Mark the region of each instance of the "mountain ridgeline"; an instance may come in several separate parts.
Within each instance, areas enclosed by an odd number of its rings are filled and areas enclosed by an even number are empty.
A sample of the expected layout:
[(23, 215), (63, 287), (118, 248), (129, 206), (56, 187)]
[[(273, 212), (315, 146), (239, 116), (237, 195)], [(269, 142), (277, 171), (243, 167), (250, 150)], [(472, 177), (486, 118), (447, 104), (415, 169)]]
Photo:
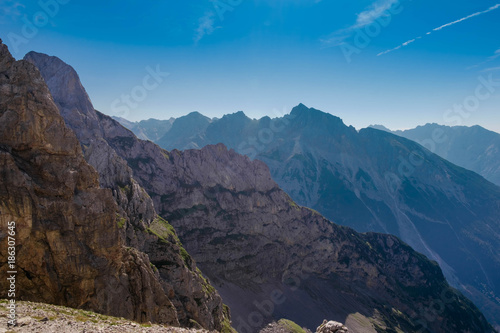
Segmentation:
[(113, 118), (125, 127), (131, 130), (139, 139), (152, 141), (154, 142), (158, 140), (164, 136), (171, 128), (172, 124), (175, 120), (173, 117), (168, 120), (162, 120), (152, 119), (144, 120), (137, 122), (131, 122), (123, 118), (114, 116)]
[(500, 189), (480, 176), (446, 161), (413, 141), (375, 129), (369, 128), (358, 131), (345, 125), (340, 118), (300, 104), (290, 114), (274, 119), (267, 117), (258, 120), (247, 118), (243, 112), (227, 115), (219, 119), (210, 119), (195, 113), (176, 119), (171, 128), (158, 142), (165, 150), (184, 149), (222, 143), (240, 153), (265, 162), (270, 169), (272, 177), (298, 204), (313, 208), (334, 222), (351, 227), (360, 232), (375, 231), (396, 235), (420, 252), (439, 263), (449, 282), (463, 292), (476, 303), (492, 322), (500, 325), (500, 209)]
[(391, 131), (383, 126), (378, 128), (409, 139), (419, 143), (433, 152), (442, 157), (457, 165), (473, 171), (481, 175), (486, 179), (497, 185), (500, 185), (500, 134), (488, 130), (480, 126), (474, 126), (470, 127), (462, 126), (446, 126), (435, 124), (426, 124), (426, 125), (407, 130)]
[[(226, 148), (223, 144), (209, 145), (199, 150), (167, 151), (149, 141), (141, 140), (110, 117), (91, 109), (84, 111), (78, 101), (83, 100), (84, 89), (71, 89), (66, 83), (77, 79), (69, 66), (63, 71), (53, 69), (62, 65), (59, 59), (32, 53), (25, 57), (40, 69), (67, 124), (79, 137), (86, 156), (100, 173), (101, 186), (111, 190), (125, 217), (123, 231), (128, 243), (147, 253), (160, 272), (160, 278), (166, 279), (168, 270), (172, 265), (168, 256), (156, 258), (162, 244), (142, 241), (141, 228), (152, 231), (153, 235), (168, 229), (167, 222), (155, 222), (162, 218), (174, 226), (183, 244), (232, 310), (233, 325), (239, 332), (254, 332), (274, 319), (286, 317), (312, 329), (325, 318), (344, 322), (351, 332), (457, 332), (461, 331), (494, 332), (492, 328), (473, 303), (448, 285), (439, 266), (393, 236), (374, 233), (361, 234), (348, 227), (341, 227), (327, 220), (316, 211), (299, 206), (271, 178), (268, 166)], [(175, 138), (190, 143), (204, 145), (201, 141), (213, 124), (220, 124), (195, 113), (196, 123), (184, 122), (179, 130), (177, 119), (166, 135), (178, 133)], [(212, 318), (221, 318), (212, 314), (225, 314), (216, 298), (218, 294), (206, 284), (207, 297), (201, 299), (201, 308), (211, 310)], [(258, 129), (260, 125), (237, 113), (245, 126), (213, 128), (214, 133), (225, 135), (221, 130), (225, 128), (233, 133), (243, 129), (242, 136)], [(127, 218), (128, 212), (138, 211), (141, 203), (151, 200), (160, 217), (145, 218), (151, 209), (140, 208), (144, 215), (141, 219)], [(120, 161), (119, 167), (106, 161), (106, 155)], [(184, 262), (190, 268), (194, 263), (186, 253)], [(124, 174), (122, 183), (115, 181), (117, 171)], [(179, 298), (175, 309), (183, 309), (184, 298)], [(186, 306), (184, 312), (193, 317), (197, 312)], [(188, 133), (188, 128), (194, 128), (203, 133)], [(119, 194), (122, 186), (127, 200)]]

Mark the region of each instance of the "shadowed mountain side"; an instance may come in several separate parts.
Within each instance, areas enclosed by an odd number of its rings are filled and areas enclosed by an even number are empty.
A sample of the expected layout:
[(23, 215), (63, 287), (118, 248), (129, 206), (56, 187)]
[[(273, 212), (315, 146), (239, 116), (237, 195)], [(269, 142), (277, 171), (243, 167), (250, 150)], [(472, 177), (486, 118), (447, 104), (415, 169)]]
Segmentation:
[[(298, 206), (272, 181), (267, 167), (261, 161), (252, 161), (227, 149), (222, 145), (208, 146), (200, 150), (166, 152), (151, 143), (138, 140), (107, 116), (101, 115), (108, 142), (132, 167), (135, 177), (150, 194), (159, 212), (175, 226), (183, 243), (232, 308), (235, 329), (251, 331), (272, 320), (287, 317), (302, 325), (312, 328), (325, 317), (353, 324), (358, 319), (369, 323), (370, 330), (353, 330), (353, 332), (369, 332), (376, 327), (399, 327), (407, 331), (418, 330), (419, 308), (429, 308), (431, 302), (447, 295), (453, 299), (440, 316), (444, 321), (424, 322), (428, 327), (437, 332), (453, 332), (456, 318), (481, 316), (472, 304), (447, 286), (439, 267), (394, 237), (377, 234), (362, 235), (349, 228), (336, 226), (312, 210)], [(277, 304), (270, 310), (269, 301), (279, 297)], [(461, 311), (457, 301), (468, 306)], [(267, 310), (259, 310), (260, 304), (267, 304)]]
[[(200, 147), (221, 142), (240, 153), (265, 162), (270, 168), (272, 177), (297, 203), (315, 209), (337, 223), (352, 227), (361, 232), (370, 231), (390, 233), (399, 237), (420, 252), (439, 263), (449, 281), (473, 300), (492, 321), (500, 323), (500, 254), (500, 189), (476, 174), (461, 168), (437, 156), (413, 141), (374, 129), (364, 129), (358, 132), (352, 127), (348, 127), (339, 118), (301, 104), (294, 108), (289, 115), (279, 118), (250, 119), (240, 112), (213, 120), (202, 133), (189, 133), (190, 140), (199, 138), (188, 146), (176, 145), (186, 140), (181, 138), (164, 145), (166, 149), (185, 149), (194, 146)], [(171, 131), (176, 127), (175, 121)]]
[(476, 125), (471, 127), (461, 126), (446, 126), (435, 124), (426, 124), (426, 125), (403, 131), (391, 131), (386, 128), (384, 130), (419, 143), (433, 152), (442, 157), (457, 165), (473, 171), (481, 175), (486, 179), (497, 185), (500, 185), (500, 134)]

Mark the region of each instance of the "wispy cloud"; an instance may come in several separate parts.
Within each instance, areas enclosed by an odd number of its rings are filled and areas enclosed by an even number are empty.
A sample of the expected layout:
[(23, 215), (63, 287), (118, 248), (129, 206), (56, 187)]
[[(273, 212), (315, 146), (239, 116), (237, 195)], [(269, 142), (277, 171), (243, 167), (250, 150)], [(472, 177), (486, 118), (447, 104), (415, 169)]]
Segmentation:
[(471, 66), (465, 69), (467, 69), (468, 70), (479, 67), (488, 63), (500, 57), (500, 49), (498, 49), (493, 53), (495, 54), (489, 57), (484, 61), (478, 64)]
[(0, 17), (3, 21), (7, 19), (13, 19), (15, 20), (22, 16), (21, 9), (26, 7), (18, 1), (12, 0), (0, 0)]
[(356, 30), (362, 28), (371, 24), (383, 16), (388, 15), (387, 11), (400, 0), (377, 0), (368, 7), (362, 12), (357, 15), (356, 23), (348, 27), (334, 32), (330, 34), (328, 38), (320, 40), (326, 46), (337, 46), (342, 44), (347, 38), (351, 37)]
[(399, 1), (397, 0), (379, 0), (375, 2), (366, 10), (358, 14), (356, 23), (353, 27), (354, 29), (363, 27), (372, 23), (383, 15), (389, 8)]
[[(483, 11), (477, 12), (454, 21), (443, 25), (433, 29), (432, 31), (426, 33), (425, 35), (429, 35), (432, 33), (443, 29), (459, 23), (474, 17), (490, 12), (499, 8), (500, 8), (500, 4), (497, 4)], [(418, 39), (422, 39), (422, 36), (420, 36), (405, 42), (398, 46), (380, 53), (376, 56), (380, 56), (394, 51), (406, 46), (411, 43), (412, 43)]]
[(207, 11), (204, 16), (199, 19), (198, 26), (195, 31), (194, 41), (196, 45), (204, 36), (212, 34), (216, 28), (214, 27), (215, 23), (215, 13), (212, 11)]
[(500, 71), (500, 67), (490, 67), (492, 68), (487, 68), (481, 71), (482, 72), (487, 72)]

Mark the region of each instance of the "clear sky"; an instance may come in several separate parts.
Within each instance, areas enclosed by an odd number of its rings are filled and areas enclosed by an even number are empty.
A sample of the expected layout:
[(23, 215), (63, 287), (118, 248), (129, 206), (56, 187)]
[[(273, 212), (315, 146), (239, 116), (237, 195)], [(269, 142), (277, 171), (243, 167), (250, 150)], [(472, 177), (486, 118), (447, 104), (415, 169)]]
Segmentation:
[[(76, 69), (96, 108), (106, 114), (122, 116), (130, 120), (177, 117), (196, 110), (210, 117), (218, 117), (241, 110), (251, 117), (281, 116), (300, 102), (341, 117), (345, 123), (360, 128), (373, 124), (383, 124), (392, 129), (403, 129), (430, 122), (448, 125), (480, 125), (500, 133), (500, 84), (484, 83), (493, 80), (500, 80), (500, 1), (361, 0), (201, 0), (195, 1), (139, 0), (46, 0), (36, 1), (0, 0), (0, 36), (18, 60), (31, 50), (58, 56)], [(147, 73), (159, 70), (158, 83)]]

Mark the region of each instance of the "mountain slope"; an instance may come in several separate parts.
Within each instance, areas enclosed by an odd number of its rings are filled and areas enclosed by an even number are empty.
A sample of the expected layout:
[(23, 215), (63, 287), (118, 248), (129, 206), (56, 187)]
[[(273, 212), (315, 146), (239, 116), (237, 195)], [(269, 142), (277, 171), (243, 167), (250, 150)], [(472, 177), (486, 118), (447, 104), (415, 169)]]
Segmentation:
[[(400, 237), (418, 251), (439, 263), (449, 281), (477, 303), (489, 319), (500, 325), (500, 213), (500, 189), (477, 175), (446, 161), (412, 141), (374, 129), (365, 129), (358, 132), (352, 127), (346, 127), (339, 118), (300, 104), (283, 118), (252, 120), (240, 113), (225, 116), (213, 122), (201, 133), (190, 133), (189, 137), (199, 137), (192, 145), (200, 147), (221, 142), (241, 153), (263, 161), (269, 166), (273, 179), (299, 204), (313, 208), (335, 222), (352, 227), (359, 231), (373, 231), (390, 233)], [(163, 148), (170, 149), (187, 149), (173, 142)], [(184, 138), (178, 138), (177, 142), (182, 142)]]
[(168, 294), (175, 308), (177, 318), (182, 326), (192, 326), (194, 321), (205, 328), (221, 330), (228, 327), (229, 315), (223, 306), (221, 298), (203, 277), (192, 260), (182, 247), (171, 227), (167, 222), (157, 216), (153, 203), (150, 197), (133, 178), (132, 171), (127, 164), (104, 139), (103, 135), (108, 129), (101, 126), (100, 119), (93, 107), (74, 69), (57, 58), (33, 52), (29, 52), (24, 59), (35, 64), (40, 70), (68, 127), (74, 130), (81, 145), (86, 159), (99, 173), (101, 187), (110, 189), (118, 205), (120, 231), (128, 246), (133, 247), (147, 254), (159, 275), (160, 282), (164, 292)]
[[(73, 132), (66, 127), (38, 70), (31, 64), (25, 61), (14, 61), (6, 47), (0, 40), (0, 171), (0, 210), (2, 223), (0, 227), (0, 245), (7, 250), (7, 221), (14, 221), (16, 225), (16, 300), (34, 300), (92, 310), (102, 313), (143, 321), (150, 321), (178, 325), (178, 318), (171, 302), (164, 292), (147, 256), (136, 250), (124, 247), (118, 232), (117, 219), (118, 208), (109, 190), (100, 189), (98, 185), (98, 174), (84, 159), (79, 143)], [(0, 251), (0, 271), (4, 277), (9, 270), (7, 252)], [(1, 297), (6, 298), (9, 287), (7, 279), (1, 279)]]
[[(115, 132), (116, 137), (109, 137), (110, 143), (134, 168), (136, 178), (150, 193), (161, 215), (169, 219), (178, 231), (181, 239), (232, 309), (235, 328), (240, 331), (253, 331), (272, 319), (286, 317), (312, 329), (323, 316), (344, 322), (354, 332), (375, 332), (377, 327), (399, 328), (403, 331), (416, 331), (423, 325), (436, 332), (453, 332), (462, 328), (457, 326), (457, 318), (466, 318), (465, 323), (481, 317), (473, 305), (449, 289), (437, 265), (430, 262), (394, 237), (375, 234), (360, 235), (351, 229), (336, 226), (311, 210), (299, 207), (272, 181), (265, 165), (257, 161), (252, 162), (221, 145), (205, 147), (201, 150), (175, 151), (167, 153), (148, 143), (136, 141), (131, 145), (119, 146), (124, 140)], [(433, 301), (440, 301), (443, 294), (451, 296), (449, 307), (438, 313), (440, 319), (429, 321), (421, 319), (422, 313), (415, 309), (430, 308)], [(368, 328), (357, 330), (353, 328), (357, 320), (364, 320)], [(471, 331), (490, 330), (480, 324), (472, 324)], [(104, 121), (109, 122), (109, 118), (103, 116)]]
[(420, 143), (436, 154), (444, 158), (457, 165), (473, 171), (479, 174), (496, 185), (500, 185), (500, 134), (487, 130), (480, 126), (464, 127), (466, 126), (456, 126), (452, 127), (433, 124), (427, 124), (413, 129), (402, 131), (394, 131), (392, 133)]

